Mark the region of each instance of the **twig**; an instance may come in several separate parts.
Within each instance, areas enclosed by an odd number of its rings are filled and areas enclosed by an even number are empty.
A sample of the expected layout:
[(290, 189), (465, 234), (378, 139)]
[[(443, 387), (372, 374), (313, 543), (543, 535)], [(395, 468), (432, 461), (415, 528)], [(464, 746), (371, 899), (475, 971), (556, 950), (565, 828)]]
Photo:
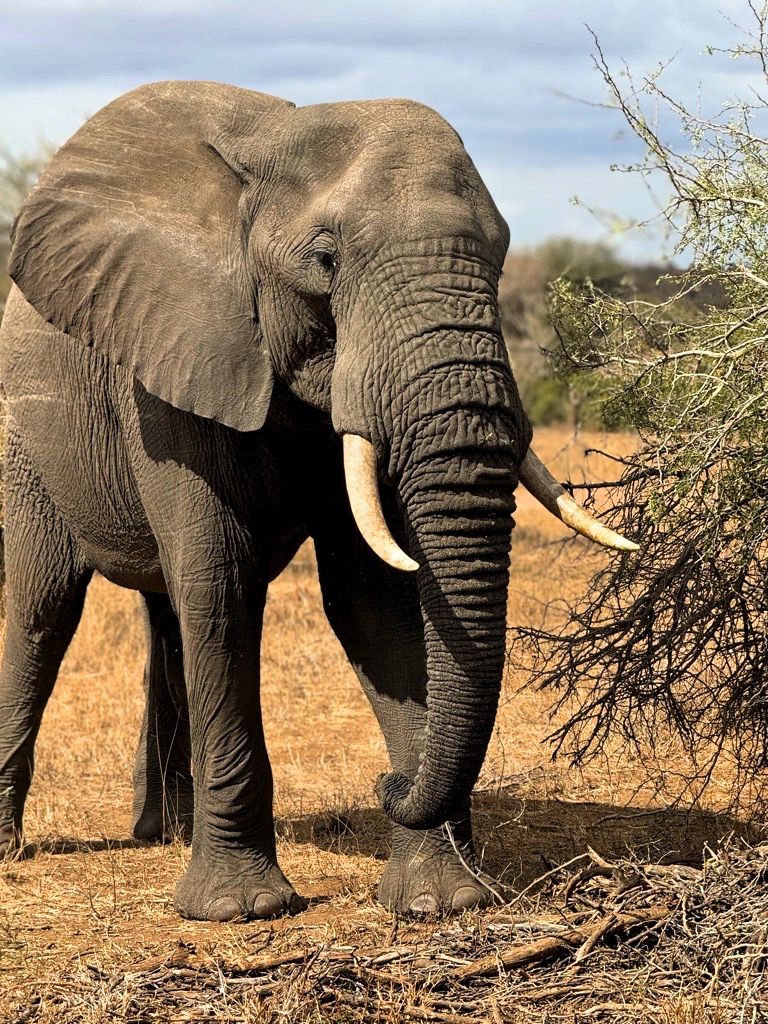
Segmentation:
[(615, 914), (611, 914), (605, 920), (601, 926), (596, 928), (577, 951), (574, 957), (574, 965), (581, 965), (581, 962), (588, 957), (598, 943), (607, 935), (616, 930), (617, 918)]
[(502, 968), (515, 969), (560, 955), (575, 946), (583, 947), (595, 931), (601, 939), (607, 935), (620, 933), (634, 926), (660, 922), (670, 915), (666, 906), (657, 906), (646, 910), (641, 910), (634, 913), (618, 913), (610, 916), (610, 928), (606, 928), (605, 918), (590, 926), (582, 926), (570, 932), (554, 937), (547, 937), (522, 946), (518, 946), (506, 951), (491, 954), (458, 969), (455, 974), (460, 980), (489, 975)]
[(589, 854), (580, 854), (559, 865), (540, 876), (535, 879), (508, 902), (508, 906), (512, 906), (521, 900), (524, 896), (550, 878), (582, 860), (589, 857)]
[(439, 1021), (445, 1024), (486, 1024), (486, 1018), (470, 1017), (464, 1014), (446, 1013), (433, 1008), (425, 1009), (409, 1005), (403, 1006), (399, 1004), (355, 994), (344, 992), (335, 992), (335, 1000), (351, 1006), (362, 1007), (366, 1010), (384, 1011), (396, 1014), (398, 1019), (412, 1019), (428, 1021)]

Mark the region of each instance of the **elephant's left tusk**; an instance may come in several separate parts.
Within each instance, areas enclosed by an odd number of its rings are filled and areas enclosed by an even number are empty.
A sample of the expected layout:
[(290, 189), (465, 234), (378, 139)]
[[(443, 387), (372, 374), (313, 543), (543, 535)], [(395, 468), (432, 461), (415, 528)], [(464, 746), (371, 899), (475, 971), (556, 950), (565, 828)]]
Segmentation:
[(394, 568), (405, 571), (413, 571), (419, 568), (419, 564), (409, 557), (397, 544), (386, 523), (380, 501), (376, 456), (372, 444), (364, 437), (346, 433), (343, 437), (343, 451), (345, 478), (352, 512), (361, 534), (370, 547), (381, 559)]
[(555, 479), (549, 472), (532, 449), (529, 449), (518, 470), (519, 479), (536, 499), (555, 516), (583, 536), (605, 547), (620, 551), (640, 551), (640, 546), (601, 523), (581, 506), (573, 498)]

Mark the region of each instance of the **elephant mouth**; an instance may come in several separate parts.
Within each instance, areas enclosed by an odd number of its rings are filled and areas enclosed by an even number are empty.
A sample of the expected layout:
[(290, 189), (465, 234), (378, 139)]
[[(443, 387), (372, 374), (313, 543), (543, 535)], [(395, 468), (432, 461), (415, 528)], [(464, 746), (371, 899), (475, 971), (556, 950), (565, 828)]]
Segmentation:
[[(343, 436), (344, 472), (352, 513), (362, 536), (377, 556), (392, 567), (402, 571), (416, 571), (420, 565), (401, 549), (393, 537), (387, 525), (380, 501), (376, 455), (372, 443), (358, 435), (348, 433)], [(518, 468), (518, 478), (535, 498), (553, 515), (576, 532), (601, 546), (623, 552), (638, 551), (639, 546), (602, 523), (584, 508), (557, 482), (531, 448)]]

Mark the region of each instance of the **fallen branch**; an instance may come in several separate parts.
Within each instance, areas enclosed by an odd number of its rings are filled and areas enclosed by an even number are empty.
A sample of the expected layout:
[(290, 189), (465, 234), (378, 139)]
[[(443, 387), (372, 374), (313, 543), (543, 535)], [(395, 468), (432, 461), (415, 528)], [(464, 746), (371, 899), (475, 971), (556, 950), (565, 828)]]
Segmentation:
[(490, 975), (502, 968), (515, 969), (556, 957), (574, 948), (590, 950), (594, 947), (589, 943), (596, 932), (599, 939), (604, 939), (610, 935), (621, 934), (639, 925), (655, 924), (667, 918), (671, 912), (664, 906), (656, 906), (646, 910), (642, 910), (632, 913), (617, 913), (610, 915), (608, 928), (605, 917), (590, 925), (580, 927), (556, 936), (543, 938), (522, 946), (517, 946), (503, 952), (494, 953), (457, 969), (455, 976), (460, 980)]
[(365, 996), (338, 991), (335, 995), (335, 1000), (350, 1006), (362, 1008), (366, 1011), (376, 1010), (382, 1013), (396, 1014), (398, 1019), (412, 1019), (426, 1021), (437, 1021), (443, 1024), (486, 1024), (487, 1017), (467, 1016), (465, 1012), (457, 1013), (441, 1012), (430, 1005), (419, 1007), (399, 1004)]

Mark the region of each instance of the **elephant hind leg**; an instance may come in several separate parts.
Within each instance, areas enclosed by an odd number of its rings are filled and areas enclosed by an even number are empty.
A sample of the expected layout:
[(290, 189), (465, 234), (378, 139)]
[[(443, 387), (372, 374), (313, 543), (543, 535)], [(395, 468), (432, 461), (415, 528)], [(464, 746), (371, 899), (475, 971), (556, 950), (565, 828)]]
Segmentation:
[(146, 841), (168, 841), (177, 836), (189, 841), (192, 834), (194, 802), (190, 758), (190, 733), (183, 665), (182, 641), (178, 620), (167, 595), (144, 593), (145, 623), (148, 650), (144, 676), (145, 708), (134, 768), (133, 836)]
[(9, 445), (5, 539), (5, 560), (7, 583), (5, 646), (0, 674), (0, 856), (12, 851), (21, 841), (23, 812), (34, 769), (34, 748), (43, 715), (65, 653), (79, 622), (91, 573), (64, 522), (42, 488), (37, 486), (31, 469)]

